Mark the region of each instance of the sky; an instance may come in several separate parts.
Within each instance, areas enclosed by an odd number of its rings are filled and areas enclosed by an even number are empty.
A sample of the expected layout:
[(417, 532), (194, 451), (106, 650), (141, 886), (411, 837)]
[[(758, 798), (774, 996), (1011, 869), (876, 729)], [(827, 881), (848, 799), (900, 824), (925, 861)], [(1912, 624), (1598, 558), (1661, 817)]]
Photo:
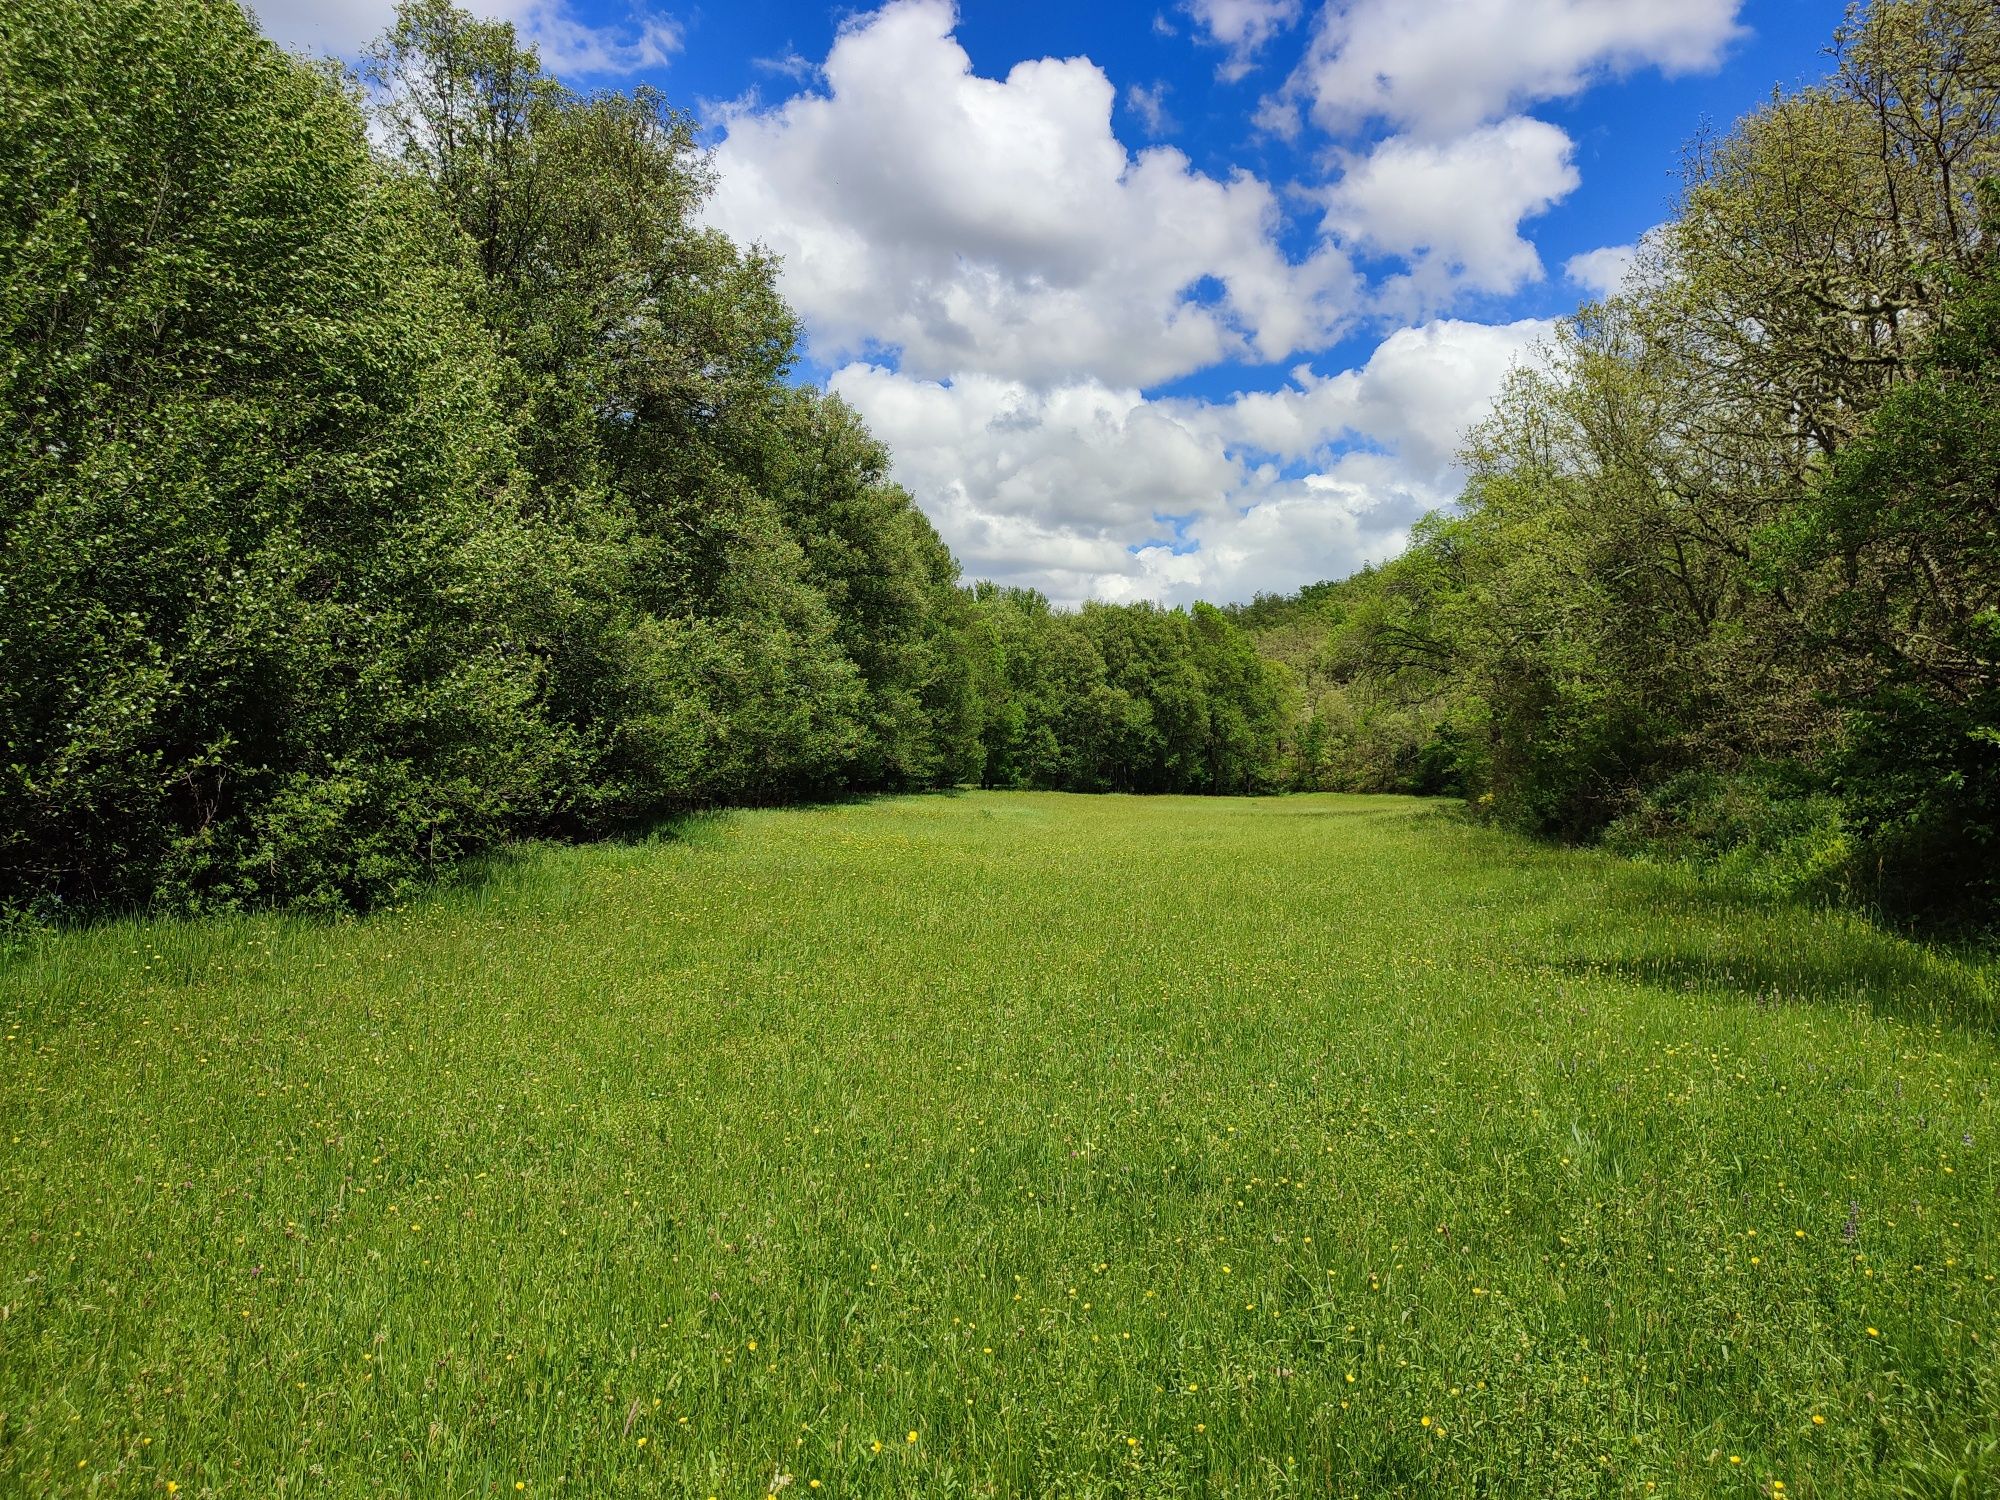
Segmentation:
[[(1683, 145), (1706, 123), (1722, 128), (1781, 88), (1816, 81), (1844, 7), (1836, 0), (908, 0), (838, 8), (819, 0), (668, 0), (658, 9), (612, 0), (479, 0), (472, 9), (513, 20), (553, 72), (581, 89), (654, 85), (701, 121), (719, 176), (707, 221), (782, 256), (781, 285), (807, 333), (796, 377), (834, 391), (860, 411), (971, 578), (1035, 587), (1057, 600), (1237, 601), (1347, 574), (1401, 551), (1416, 520), (1458, 495), (1457, 448), (1512, 366), (1582, 301), (1615, 286), (1634, 243), (1671, 213)], [(386, 24), (393, 0), (252, 0), (269, 34), (288, 47), (351, 57)]]

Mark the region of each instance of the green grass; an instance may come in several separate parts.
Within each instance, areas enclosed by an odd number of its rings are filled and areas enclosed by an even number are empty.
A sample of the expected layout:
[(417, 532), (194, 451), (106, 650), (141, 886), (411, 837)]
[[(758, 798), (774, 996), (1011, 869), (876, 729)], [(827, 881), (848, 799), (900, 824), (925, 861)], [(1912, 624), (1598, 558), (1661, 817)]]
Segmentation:
[(278, 918), (108, 927), (28, 942), (0, 971), (0, 1493), (46, 1495), (770, 1496), (996, 1495), (1825, 1496), (1998, 1493), (1990, 1414), (2000, 1410), (2000, 1139), (1993, 970), (1895, 941), (1849, 916), (1743, 905), (1637, 865), (1531, 848), (1398, 798), (1189, 801), (984, 793), (733, 816), (659, 843), (534, 850), (420, 906), (331, 927)]

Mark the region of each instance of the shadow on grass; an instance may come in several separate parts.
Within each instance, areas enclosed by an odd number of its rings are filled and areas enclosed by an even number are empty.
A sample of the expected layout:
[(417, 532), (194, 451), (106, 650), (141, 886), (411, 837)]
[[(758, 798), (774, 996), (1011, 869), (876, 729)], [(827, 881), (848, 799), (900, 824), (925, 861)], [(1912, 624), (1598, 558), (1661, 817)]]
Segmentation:
[(101, 905), (53, 911), (0, 909), (0, 963), (32, 953), (41, 945), (67, 934), (140, 926), (211, 923), (222, 920), (272, 918), (312, 928), (332, 928), (376, 915), (419, 909), (454, 899), (489, 900), (514, 885), (522, 872), (551, 851), (600, 847), (638, 848), (662, 845), (717, 846), (731, 820), (745, 811), (780, 808), (806, 810), (861, 805), (915, 795), (960, 799), (967, 789), (952, 787), (751, 800), (723, 805), (702, 805), (621, 821), (598, 830), (554, 831), (512, 839), (445, 864), (422, 883), (394, 896), (369, 902), (255, 902), (240, 906), (216, 905), (161, 909), (138, 905)]
[(1615, 951), (1577, 952), (1603, 943), (1603, 933), (1559, 923), (1554, 935), (1567, 950), (1556, 962), (1568, 974), (1606, 976), (1663, 989), (1728, 995), (1755, 1007), (1774, 1009), (1805, 1004), (1866, 1007), (1876, 1016), (1936, 1024), (2000, 1040), (2000, 966), (1988, 949), (1925, 942), (1899, 934), (1855, 909), (1813, 905), (1735, 888), (1683, 870), (1630, 864), (1601, 855), (1608, 867), (1600, 904), (1626, 918), (1612, 929), (1620, 938)]

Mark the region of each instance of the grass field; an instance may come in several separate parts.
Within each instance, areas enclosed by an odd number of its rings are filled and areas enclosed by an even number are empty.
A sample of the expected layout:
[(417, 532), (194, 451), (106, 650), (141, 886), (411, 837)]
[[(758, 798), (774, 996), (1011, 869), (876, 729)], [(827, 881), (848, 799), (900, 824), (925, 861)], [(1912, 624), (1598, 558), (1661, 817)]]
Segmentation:
[(1849, 917), (1745, 906), (1637, 866), (1534, 849), (1400, 798), (1233, 801), (967, 794), (728, 816), (654, 843), (533, 851), (423, 905), (331, 927), (278, 918), (110, 927), (28, 943), (0, 971), (0, 1493), (11, 1495), (887, 1496), (1175, 1495), (1854, 1496), (2000, 1494), (2000, 1134), (1993, 970), (1893, 941)]

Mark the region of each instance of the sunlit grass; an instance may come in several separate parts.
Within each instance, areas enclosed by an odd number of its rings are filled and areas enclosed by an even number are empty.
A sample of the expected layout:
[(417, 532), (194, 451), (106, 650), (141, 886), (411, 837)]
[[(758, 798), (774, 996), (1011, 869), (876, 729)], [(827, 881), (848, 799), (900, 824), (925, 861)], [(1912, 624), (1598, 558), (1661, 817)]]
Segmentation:
[(426, 904), (339, 926), (273, 919), (109, 927), (33, 943), (0, 973), (0, 1494), (919, 1495), (1794, 1495), (1941, 1493), (2000, 1412), (2000, 1140), (1992, 970), (1891, 940), (1851, 917), (1736, 905), (1637, 866), (1533, 849), (1398, 798), (1185, 801), (992, 793), (738, 815), (661, 843), (534, 851)]

